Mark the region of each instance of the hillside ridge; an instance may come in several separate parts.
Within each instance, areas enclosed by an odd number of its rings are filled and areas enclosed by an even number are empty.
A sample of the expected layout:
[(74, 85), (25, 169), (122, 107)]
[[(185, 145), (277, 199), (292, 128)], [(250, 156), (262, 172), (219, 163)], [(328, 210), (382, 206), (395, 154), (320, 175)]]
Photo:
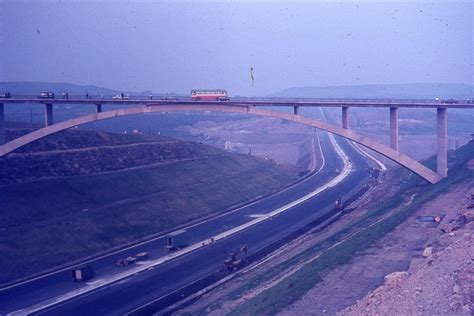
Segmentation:
[(474, 94), (474, 86), (466, 84), (446, 83), (414, 83), (410, 84), (373, 84), (361, 85), (339, 86), (319, 86), (291, 87), (279, 92), (274, 93), (268, 96), (277, 97), (323, 98), (384, 98), (426, 99), (445, 98), (464, 99), (473, 98)]

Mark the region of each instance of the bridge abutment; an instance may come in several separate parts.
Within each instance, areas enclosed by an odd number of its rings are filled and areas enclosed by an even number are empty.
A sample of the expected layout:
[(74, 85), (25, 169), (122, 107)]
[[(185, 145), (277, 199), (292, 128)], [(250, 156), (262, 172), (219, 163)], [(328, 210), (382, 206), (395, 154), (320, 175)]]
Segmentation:
[(348, 129), (348, 109), (350, 108), (346, 107), (342, 107), (342, 126), (344, 129)]
[(437, 111), (437, 172), (440, 176), (445, 177), (447, 176), (447, 170), (448, 172), (447, 163), (447, 108), (438, 108)]
[(395, 150), (399, 151), (399, 135), (398, 114), (398, 107), (390, 107), (390, 147)]
[(50, 126), (54, 124), (53, 117), (53, 105), (48, 103), (46, 104), (45, 105), (45, 127)]
[(0, 103), (0, 144), (4, 144), (6, 143), (5, 134), (5, 126), (4, 109), (4, 104), (2, 103)]

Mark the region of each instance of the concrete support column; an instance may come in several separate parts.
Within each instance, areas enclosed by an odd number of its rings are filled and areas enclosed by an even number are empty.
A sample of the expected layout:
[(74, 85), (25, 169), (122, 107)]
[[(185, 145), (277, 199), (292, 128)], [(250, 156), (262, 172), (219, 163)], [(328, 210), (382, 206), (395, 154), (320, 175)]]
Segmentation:
[(390, 147), (395, 150), (399, 151), (399, 135), (398, 114), (398, 107), (390, 107)]
[(100, 104), (96, 104), (96, 113), (101, 113), (102, 111), (102, 105)]
[(437, 173), (443, 177), (446, 177), (448, 169), (447, 168), (447, 108), (438, 108), (437, 111)]
[(0, 103), (0, 145), (6, 143), (5, 134), (5, 127), (4, 110), (4, 104), (2, 103)]
[(45, 125), (46, 127), (52, 125), (53, 125), (53, 105), (51, 104), (45, 104)]
[(345, 129), (349, 128), (348, 127), (348, 107), (342, 107), (342, 127)]
[(299, 110), (299, 106), (294, 106), (294, 115), (298, 115), (299, 113), (298, 114)]

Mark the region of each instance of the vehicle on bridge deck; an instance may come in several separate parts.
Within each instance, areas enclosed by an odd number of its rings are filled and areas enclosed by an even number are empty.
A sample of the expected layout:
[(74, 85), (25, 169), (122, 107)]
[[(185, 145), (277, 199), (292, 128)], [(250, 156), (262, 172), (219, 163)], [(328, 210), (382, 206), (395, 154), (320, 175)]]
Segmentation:
[(10, 92), (5, 92), (7, 93), (0, 93), (0, 98), (11, 98), (11, 96)]
[(112, 97), (114, 98), (111, 99), (118, 100), (129, 100), (130, 98), (131, 97), (122, 93), (120, 94), (118, 94)]
[(191, 90), (191, 100), (194, 101), (229, 101), (229, 98), (226, 90), (222, 90), (218, 89), (214, 90), (201, 90), (195, 89), (197, 90)]
[(55, 96), (54, 92), (41, 92), (38, 96), (38, 98), (49, 99), (54, 99), (55, 97)]
[(457, 100), (451, 99), (439, 99), (439, 102), (443, 104), (457, 104), (458, 102)]

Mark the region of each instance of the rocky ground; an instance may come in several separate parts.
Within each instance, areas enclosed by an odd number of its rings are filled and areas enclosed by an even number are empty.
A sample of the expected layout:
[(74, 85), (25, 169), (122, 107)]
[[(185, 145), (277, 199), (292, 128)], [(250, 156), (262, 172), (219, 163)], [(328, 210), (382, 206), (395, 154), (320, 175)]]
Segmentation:
[[(418, 213), (423, 215), (432, 214), (432, 210), (446, 211), (446, 216), (440, 225), (435, 224), (429, 228), (421, 226), (417, 219), (412, 219), (397, 229), (398, 233), (404, 232), (399, 242), (395, 236), (388, 236), (387, 240), (378, 246), (375, 256), (386, 260), (386, 254), (392, 253), (391, 248), (398, 248), (396, 252), (406, 250), (410, 245), (410, 238), (415, 238), (423, 241), (425, 248), (417, 252), (406, 271), (397, 271), (385, 276), (383, 285), (372, 291), (355, 305), (342, 311), (339, 315), (437, 315), (473, 315), (474, 308), (474, 212), (466, 210), (471, 200), (469, 192), (474, 193), (474, 181), (470, 181), (437, 199), (422, 209)], [(446, 229), (443, 225), (463, 213), (467, 215), (467, 224), (459, 229), (451, 232), (443, 232), (440, 228)]]

